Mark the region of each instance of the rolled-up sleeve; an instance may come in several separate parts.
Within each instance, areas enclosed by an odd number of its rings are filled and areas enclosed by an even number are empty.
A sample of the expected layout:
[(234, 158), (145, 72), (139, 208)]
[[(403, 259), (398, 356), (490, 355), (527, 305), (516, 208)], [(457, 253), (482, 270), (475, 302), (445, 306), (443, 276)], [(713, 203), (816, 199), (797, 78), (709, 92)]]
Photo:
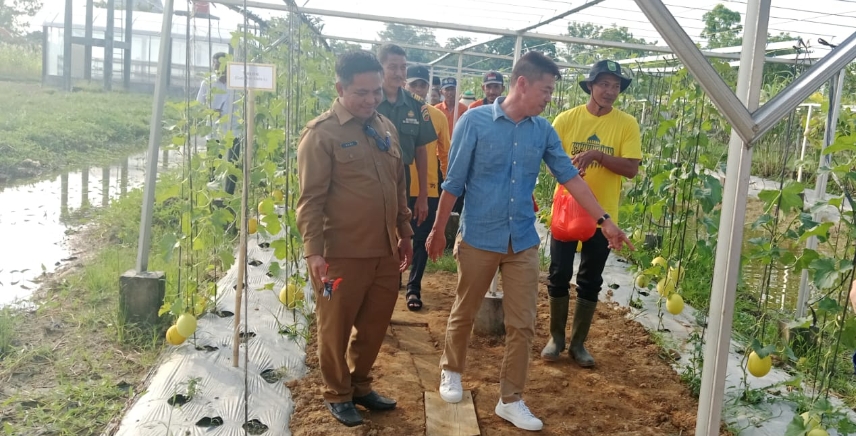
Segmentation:
[(297, 151), (298, 176), (300, 187), (300, 196), (297, 203), (296, 212), (296, 222), (304, 243), (304, 255), (308, 257), (314, 255), (324, 256), (324, 212), (331, 178), (333, 162), (332, 152), (321, 140), (319, 132), (313, 129), (307, 129), (303, 132)]
[(459, 120), (452, 134), (451, 147), (449, 155), (448, 171), (444, 182), (442, 185), (443, 190), (448, 192), (454, 196), (459, 197), (463, 194), (466, 182), (469, 174), (475, 148), (478, 139), (477, 130), (468, 113), (465, 113)]
[(554, 128), (549, 126), (546, 139), (547, 143), (543, 158), (548, 168), (560, 184), (563, 184), (579, 174), (579, 172), (572, 162), (570, 158), (564, 150), (561, 142)]

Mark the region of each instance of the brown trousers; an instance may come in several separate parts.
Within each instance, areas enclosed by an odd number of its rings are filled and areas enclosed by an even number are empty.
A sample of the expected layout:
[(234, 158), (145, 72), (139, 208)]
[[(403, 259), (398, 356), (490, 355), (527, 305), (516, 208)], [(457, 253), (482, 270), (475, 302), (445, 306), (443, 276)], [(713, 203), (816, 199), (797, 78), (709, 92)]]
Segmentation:
[(332, 403), (349, 402), (355, 396), (363, 396), (370, 393), (372, 380), (370, 373), (384, 339), (398, 295), (399, 276), (398, 261), (395, 255), (381, 258), (327, 258), (328, 267), (328, 280), (343, 279), (330, 300), (322, 295), (323, 289), (315, 278), (316, 313), (318, 354), (322, 378), (325, 385), (324, 399)]
[(531, 349), (534, 337), (539, 274), (538, 246), (514, 254), (510, 245), (506, 254), (477, 249), (464, 242), (459, 234), (456, 241), (455, 254), (458, 267), (458, 280), (455, 301), (451, 310), (447, 326), (444, 351), (439, 364), (442, 369), (463, 373), (466, 365), (466, 354), (474, 320), (498, 268), (501, 274), (503, 296), (502, 300), (506, 333), (506, 347), (500, 375), (500, 394), (504, 404), (521, 400), (527, 376)]

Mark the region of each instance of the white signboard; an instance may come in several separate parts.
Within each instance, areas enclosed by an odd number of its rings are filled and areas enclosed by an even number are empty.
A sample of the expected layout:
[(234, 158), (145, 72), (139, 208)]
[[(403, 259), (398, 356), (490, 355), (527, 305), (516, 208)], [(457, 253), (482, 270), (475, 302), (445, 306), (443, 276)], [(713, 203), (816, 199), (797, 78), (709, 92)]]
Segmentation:
[[(246, 83), (247, 89), (261, 91), (276, 91), (276, 67), (272, 64), (246, 64), (246, 72), (247, 78)], [(245, 64), (241, 62), (231, 62), (227, 64), (227, 87), (231, 89), (244, 89), (245, 84), (244, 69)]]

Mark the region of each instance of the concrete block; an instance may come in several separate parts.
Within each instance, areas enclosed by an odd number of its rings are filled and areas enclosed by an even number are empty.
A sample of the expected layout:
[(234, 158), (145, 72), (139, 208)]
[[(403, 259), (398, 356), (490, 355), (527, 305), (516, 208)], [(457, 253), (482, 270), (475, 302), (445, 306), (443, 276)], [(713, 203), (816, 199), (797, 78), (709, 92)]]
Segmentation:
[(503, 301), (501, 292), (494, 293), (488, 292), (485, 297), (474, 322), (473, 329), (473, 333), (480, 336), (505, 336)]
[(129, 270), (120, 277), (120, 311), (126, 323), (139, 325), (141, 327), (148, 327), (155, 326), (158, 322), (158, 312), (164, 300), (166, 283), (164, 272), (152, 271), (138, 273), (133, 270)]
[(451, 213), (445, 229), (446, 245), (446, 249), (453, 249), (456, 238), (459, 228), (460, 216), (456, 213)]

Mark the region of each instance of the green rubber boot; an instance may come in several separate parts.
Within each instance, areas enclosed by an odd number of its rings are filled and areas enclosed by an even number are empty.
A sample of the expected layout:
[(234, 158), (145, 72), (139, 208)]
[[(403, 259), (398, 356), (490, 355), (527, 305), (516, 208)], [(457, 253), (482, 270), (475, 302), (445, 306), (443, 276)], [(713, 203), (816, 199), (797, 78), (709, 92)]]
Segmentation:
[(595, 311), (597, 303), (577, 298), (576, 303), (576, 308), (572, 324), (572, 329), (569, 353), (579, 366), (584, 367), (594, 367), (595, 361), (584, 346)]
[(546, 361), (557, 361), (565, 348), (565, 334), (567, 323), (569, 308), (569, 296), (554, 298), (550, 296), (550, 333), (551, 337), (541, 353), (542, 358)]

